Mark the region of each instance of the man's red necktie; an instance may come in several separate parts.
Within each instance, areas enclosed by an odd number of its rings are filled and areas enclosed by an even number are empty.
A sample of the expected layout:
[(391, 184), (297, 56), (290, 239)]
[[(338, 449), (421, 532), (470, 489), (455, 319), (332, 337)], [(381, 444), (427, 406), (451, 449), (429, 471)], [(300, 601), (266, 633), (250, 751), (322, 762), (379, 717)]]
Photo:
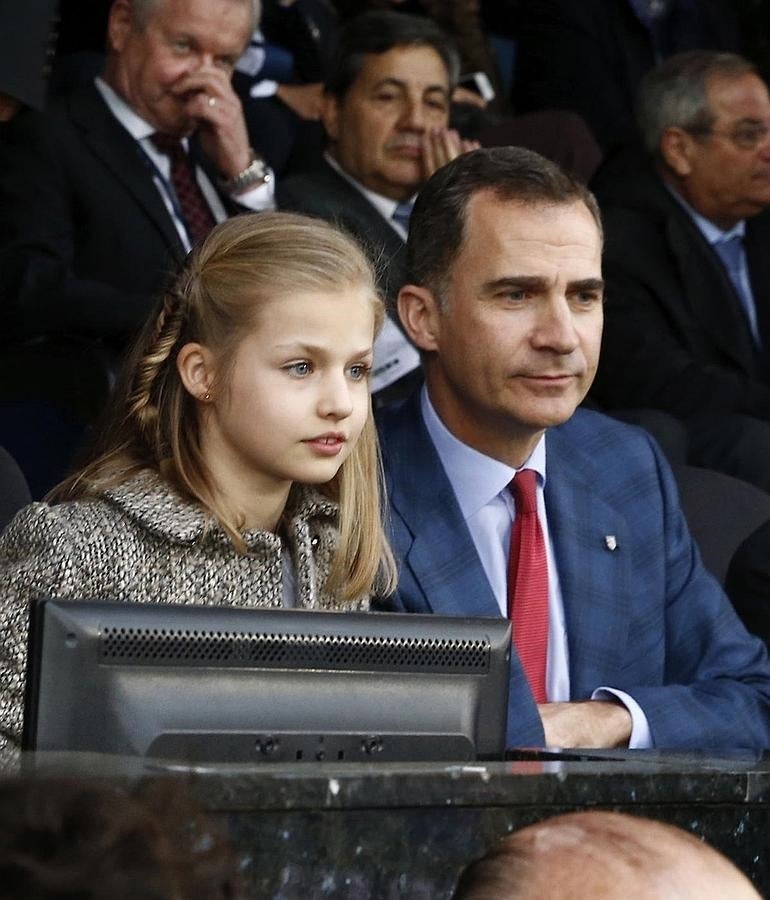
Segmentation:
[(525, 469), (518, 472), (509, 486), (515, 500), (515, 519), (512, 525), (508, 572), (508, 613), (512, 623), (513, 641), (536, 702), (546, 703), (546, 670), (548, 631), (548, 576), (545, 543), (537, 512), (536, 492), (537, 476), (535, 470)]
[(203, 240), (216, 223), (214, 217), (197, 182), (194, 166), (189, 159), (181, 141), (177, 138), (156, 132), (151, 139), (158, 151), (168, 156), (170, 161), (170, 179), (177, 197), (188, 235), (192, 243), (196, 244)]

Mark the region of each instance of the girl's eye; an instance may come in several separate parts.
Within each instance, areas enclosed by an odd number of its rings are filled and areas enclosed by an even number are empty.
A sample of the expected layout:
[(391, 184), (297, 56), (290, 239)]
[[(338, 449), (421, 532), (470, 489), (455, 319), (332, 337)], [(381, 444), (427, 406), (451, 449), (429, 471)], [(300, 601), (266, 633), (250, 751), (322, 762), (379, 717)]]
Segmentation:
[(286, 366), (285, 369), (291, 376), (300, 378), (308, 376), (312, 371), (312, 365), (307, 361), (299, 361)]
[(349, 376), (354, 381), (360, 381), (366, 379), (370, 371), (370, 367), (364, 364), (354, 364), (349, 369)]

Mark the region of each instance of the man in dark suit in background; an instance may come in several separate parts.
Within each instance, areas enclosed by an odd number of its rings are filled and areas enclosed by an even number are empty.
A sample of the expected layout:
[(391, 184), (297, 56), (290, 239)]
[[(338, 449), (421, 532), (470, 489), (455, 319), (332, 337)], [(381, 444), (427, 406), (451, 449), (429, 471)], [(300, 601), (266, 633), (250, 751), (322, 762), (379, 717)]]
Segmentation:
[[(342, 31), (325, 86), (322, 119), (328, 141), (326, 154), (316, 168), (287, 178), (278, 187), (278, 206), (305, 212), (340, 224), (366, 244), (380, 267), (382, 289), (392, 299), (403, 279), (403, 256), (409, 213), (418, 189), (436, 169), (476, 144), (462, 141), (448, 126), (450, 98), (459, 73), (459, 60), (446, 35), (429, 20), (391, 12), (375, 12), (356, 17)], [(375, 366), (372, 385), (375, 392), (393, 384), (419, 367), (419, 356), (389, 319), (375, 347)]]
[(592, 393), (605, 408), (644, 406), (666, 411), (682, 419), (688, 430), (691, 463), (720, 470), (770, 490), (770, 197), (770, 95), (750, 63), (738, 56), (693, 50), (671, 58), (647, 76), (640, 92), (639, 119), (649, 159), (630, 166), (620, 157), (598, 174), (595, 187), (603, 212), (607, 237), (604, 260), (607, 289), (606, 322), (599, 373)]
[(743, 52), (743, 41), (736, 3), (729, 0), (542, 0), (523, 2), (512, 16), (517, 44), (513, 90), (514, 104), (519, 111), (553, 108), (571, 110), (582, 116), (603, 148), (608, 151), (617, 144), (636, 136), (634, 117), (635, 101), (641, 79), (658, 62), (678, 52), (695, 48)]
[(715, 580), (704, 569), (681, 514), (671, 473), (656, 444), (642, 431), (577, 407), (590, 387), (598, 362), (603, 312), (600, 221), (596, 202), (588, 190), (538, 155), (515, 147), (465, 154), (436, 173), (422, 189), (412, 216), (407, 254), (408, 280), (399, 294), (398, 307), (406, 332), (422, 353), (426, 387), (401, 406), (382, 412), (381, 433), (395, 554), (400, 564), (399, 586), (388, 607), (409, 612), (511, 617), (514, 641), (508, 711), (508, 746), (757, 749), (770, 746), (770, 668), (763, 644), (745, 631)]
[[(142, 324), (157, 295), (166, 273), (215, 220), (226, 216), (231, 199), (255, 208), (273, 205), (270, 176), (250, 149), (240, 104), (230, 85), (231, 70), (254, 28), (257, 10), (253, 0), (114, 0), (109, 17), (107, 63), (102, 77), (46, 115), (30, 110), (18, 116), (0, 131), (0, 292), (3, 341), (76, 334), (110, 339), (119, 345)], [(209, 174), (184, 157), (193, 136)], [(183, 196), (174, 175), (175, 168), (185, 169), (192, 202)]]

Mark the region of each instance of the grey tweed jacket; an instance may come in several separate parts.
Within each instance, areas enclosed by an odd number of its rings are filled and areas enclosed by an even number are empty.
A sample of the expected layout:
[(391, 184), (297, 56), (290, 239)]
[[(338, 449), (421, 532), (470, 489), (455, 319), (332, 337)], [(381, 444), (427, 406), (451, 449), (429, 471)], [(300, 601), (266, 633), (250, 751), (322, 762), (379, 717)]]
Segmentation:
[[(183, 499), (154, 473), (147, 471), (97, 497), (54, 505), (35, 503), (20, 511), (0, 538), (0, 760), (15, 756), (21, 736), (29, 606), (38, 597), (47, 596), (155, 603), (205, 604), (244, 607), (277, 607), (282, 604), (283, 540), (274, 533), (254, 531), (244, 533), (248, 554), (238, 553), (223, 530), (201, 506)], [(297, 606), (312, 609), (339, 610), (368, 609), (369, 597), (343, 603), (323, 589), (336, 546), (338, 506), (310, 486), (294, 486), (286, 512), (285, 543), (294, 565)]]

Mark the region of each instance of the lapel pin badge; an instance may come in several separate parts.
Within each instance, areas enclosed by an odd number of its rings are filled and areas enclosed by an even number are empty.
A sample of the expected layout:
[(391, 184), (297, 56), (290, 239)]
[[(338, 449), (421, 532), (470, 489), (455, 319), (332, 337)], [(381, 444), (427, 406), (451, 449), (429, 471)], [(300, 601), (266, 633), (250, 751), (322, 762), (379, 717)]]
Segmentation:
[(615, 535), (605, 535), (604, 540), (605, 544), (608, 550), (613, 551), (617, 549), (618, 545), (617, 540)]

